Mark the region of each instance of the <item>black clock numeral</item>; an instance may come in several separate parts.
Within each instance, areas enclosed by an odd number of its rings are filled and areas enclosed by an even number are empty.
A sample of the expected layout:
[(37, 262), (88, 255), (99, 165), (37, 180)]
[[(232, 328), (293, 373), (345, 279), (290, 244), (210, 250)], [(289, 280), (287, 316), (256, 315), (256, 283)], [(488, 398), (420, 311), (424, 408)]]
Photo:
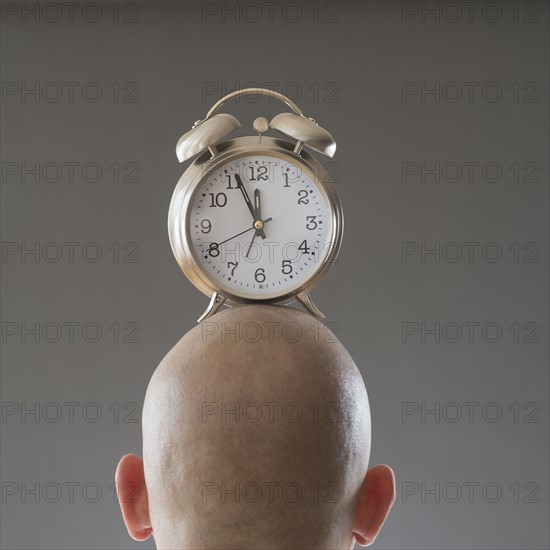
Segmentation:
[(211, 243), (209, 246), (208, 250), (208, 254), (212, 257), (216, 257), (219, 256), (220, 252), (219, 248), (219, 244), (215, 243)]
[(282, 263), (282, 273), (286, 275), (290, 274), (292, 271), (291, 261), (289, 260), (283, 260)]
[(309, 253), (309, 248), (307, 245), (307, 240), (303, 240), (299, 247), (298, 246), (298, 250), (302, 251), (305, 254)]
[(313, 215), (314, 216), (306, 216), (306, 228), (309, 230), (314, 230), (318, 227), (318, 223), (316, 220), (317, 216)]
[(265, 272), (264, 268), (258, 268), (255, 272), (254, 276), (256, 281), (256, 282), (261, 283), (265, 282), (266, 279)]
[(206, 234), (210, 232), (212, 227), (211, 221), (207, 219), (203, 219), (201, 222), (201, 233)]
[(290, 188), (290, 186), (289, 182), (288, 173), (284, 172), (286, 173), (283, 173), (283, 177), (285, 178), (285, 184), (282, 186), (285, 188)]
[(308, 204), (309, 202), (308, 196), (308, 192), (305, 190), (300, 190), (298, 193), (298, 199), (297, 204)]
[(226, 189), (229, 190), (236, 189), (236, 187), (233, 187), (231, 184), (231, 180), (232, 176), (231, 174), (227, 174), (225, 177), (227, 181), (227, 185)]
[(251, 181), (261, 181), (259, 180), (267, 181), (268, 179), (268, 168), (265, 166), (253, 167), (255, 166), (249, 166), (250, 173), (251, 175), (249, 179)]
[(216, 194), (212, 193), (209, 193), (210, 198), (211, 200), (210, 207), (224, 207), (227, 203), (227, 196), (225, 193), (221, 192)]
[[(228, 268), (231, 269), (231, 276), (233, 276), (236, 269), (238, 265), (238, 262), (228, 262)], [(231, 267), (232, 266), (234, 267)]]

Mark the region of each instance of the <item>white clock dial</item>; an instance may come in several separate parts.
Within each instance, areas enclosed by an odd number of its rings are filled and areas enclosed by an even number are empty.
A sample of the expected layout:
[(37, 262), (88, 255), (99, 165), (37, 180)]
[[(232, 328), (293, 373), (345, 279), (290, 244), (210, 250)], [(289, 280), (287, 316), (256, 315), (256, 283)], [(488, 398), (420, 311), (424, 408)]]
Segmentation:
[(330, 247), (329, 241), (332, 230), (332, 212), (325, 192), (306, 171), (292, 161), (262, 154), (239, 157), (222, 164), (207, 175), (199, 184), (190, 205), (188, 234), (196, 257), (206, 275), (215, 280), (221, 288), (225, 288), (238, 295), (267, 299), (291, 292), (305, 283), (322, 266)]

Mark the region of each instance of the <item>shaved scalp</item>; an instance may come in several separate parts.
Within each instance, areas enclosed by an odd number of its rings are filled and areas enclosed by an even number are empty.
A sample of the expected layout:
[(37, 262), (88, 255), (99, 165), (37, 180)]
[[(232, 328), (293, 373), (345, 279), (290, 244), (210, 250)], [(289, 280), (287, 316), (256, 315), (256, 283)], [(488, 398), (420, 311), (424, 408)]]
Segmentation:
[(366, 390), (360, 373), (346, 349), (324, 325), (310, 315), (289, 307), (255, 305), (232, 307), (199, 324), (177, 343), (158, 366), (148, 387), (143, 412), (144, 467), (153, 532), (159, 548), (332, 548), (351, 548), (356, 499), (367, 470), (370, 450), (370, 415)]

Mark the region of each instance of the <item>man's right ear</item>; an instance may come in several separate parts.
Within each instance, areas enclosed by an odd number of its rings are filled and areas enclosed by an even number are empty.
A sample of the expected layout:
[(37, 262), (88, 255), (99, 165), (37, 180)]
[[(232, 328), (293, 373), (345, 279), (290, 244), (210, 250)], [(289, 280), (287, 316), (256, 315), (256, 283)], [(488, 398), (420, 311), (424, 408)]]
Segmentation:
[(118, 465), (115, 476), (116, 485), (118, 498), (124, 521), (129, 534), (134, 540), (143, 541), (149, 537), (152, 531), (149, 514), (147, 488), (145, 482), (143, 463), (143, 458), (133, 454), (129, 454), (122, 457)]
[(395, 479), (394, 474), (391, 468), (385, 465), (378, 465), (368, 470), (359, 492), (356, 508), (356, 513), (353, 534), (358, 544), (362, 546), (369, 546), (374, 542), (395, 500)]

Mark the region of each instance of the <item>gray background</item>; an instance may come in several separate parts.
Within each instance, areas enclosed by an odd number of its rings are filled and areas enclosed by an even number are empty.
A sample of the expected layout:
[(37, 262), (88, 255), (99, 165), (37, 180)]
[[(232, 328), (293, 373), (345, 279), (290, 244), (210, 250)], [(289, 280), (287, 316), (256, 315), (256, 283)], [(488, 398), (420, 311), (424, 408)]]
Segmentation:
[[(166, 217), (171, 194), (182, 171), (173, 151), (178, 139), (227, 89), (271, 82), (277, 91), (288, 91), (305, 111), (335, 136), (338, 185), (347, 223), (340, 260), (313, 294), (361, 369), (370, 395), (373, 418), (373, 464), (385, 462), (394, 467), (398, 481), (397, 502), (374, 548), (548, 548), (548, 3), (479, 2), (470, 20), (466, 6), (456, 22), (454, 8), (440, 2), (440, 20), (421, 12), (423, 3), (408, 3), (414, 14), (403, 17), (403, 2), (340, 2), (335, 14), (333, 2), (301, 2), (302, 14), (294, 24), (295, 7), (281, 1), (270, 23), (267, 5), (259, 1), (261, 19), (253, 23), (254, 5), (238, 22), (229, 13), (224, 21), (220, 3), (206, 3), (218, 12), (204, 19), (200, 4), (191, 2), (119, 3), (120, 15), (135, 22), (116, 22), (112, 3), (102, 3), (102, 16), (76, 8), (73, 23), (66, 8), (33, 16), (14, 3), (3, 4), (2, 51), (2, 95), (2, 158), (4, 171), (36, 163), (99, 163), (103, 176), (94, 184), (77, 169), (72, 183), (66, 170), (56, 182), (54, 172), (23, 181), (20, 173), (2, 178), (2, 240), (20, 252), (2, 259), (3, 332), (39, 324), (51, 341), (61, 323), (79, 322), (72, 343), (66, 329), (57, 342), (5, 334), (2, 355), (2, 548), (153, 548), (153, 541), (134, 543), (127, 535), (111, 489), (118, 457), (141, 450), (139, 413), (131, 417), (132, 402), (141, 407), (148, 380), (161, 358), (193, 324), (208, 302), (180, 273), (167, 242)], [(402, 178), (402, 163), (468, 162), (497, 163), (503, 171), (499, 181), (486, 181), (479, 169), (470, 183), (466, 175), (456, 182)], [(480, 323), (470, 343), (466, 334), (456, 343), (413, 334), (403, 343), (402, 323)], [(480, 243), (473, 260), (450, 261), (455, 252), (449, 244), (439, 262), (418, 254), (402, 259), (402, 243)], [(477, 82), (474, 97), (452, 102), (453, 84), (439, 97), (401, 96), (404, 81), (427, 85)], [(229, 104), (227, 110), (240, 117), (246, 135), (255, 116), (271, 116), (284, 108), (266, 101)], [(22, 243), (31, 248), (35, 242), (64, 250), (57, 262), (20, 255)], [(109, 165), (137, 162), (136, 182), (116, 183)], [(21, 95), (21, 86), (38, 84), (55, 96), (55, 85), (64, 90), (58, 101)], [(402, 416), (402, 408), (405, 407), (441, 407), (441, 417)], [(85, 342), (80, 329), (85, 323), (98, 323), (103, 334), (97, 343)], [(490, 263), (480, 252), (491, 241), (502, 247), (502, 259)], [(480, 91), (490, 81), (502, 89), (501, 99), (490, 103)], [(114, 322), (120, 323), (122, 339), (136, 323), (135, 343), (114, 342)], [(501, 341), (490, 343), (491, 330), (483, 337), (480, 326), (495, 322), (502, 330)], [(123, 246), (130, 241), (140, 246), (132, 264)], [(76, 241), (74, 262), (61, 243)], [(527, 181), (525, 163), (534, 163), (537, 174)], [(20, 414), (39, 403), (39, 418)], [(129, 98), (126, 82), (136, 82), (140, 90)], [(464, 402), (478, 402), (471, 422)], [(509, 167), (517, 161), (521, 169), (517, 184)], [(65, 82), (76, 82), (75, 97), (70, 99)], [(89, 101), (96, 86), (103, 91), (99, 102)], [(72, 423), (65, 402), (77, 402)], [(96, 246), (103, 252), (99, 262), (89, 261)], [(120, 82), (122, 93), (117, 102), (111, 86)], [(523, 342), (535, 326), (537, 342)], [(112, 243), (119, 243), (121, 255), (115, 262)], [(514, 341), (513, 323), (519, 323), (518, 343)], [(77, 483), (72, 500), (66, 483)], [(518, 242), (520, 257), (507, 248)], [(472, 499), (464, 483), (475, 483)], [(37, 485), (41, 494), (21, 493)], [(218, 91), (205, 97), (205, 84)], [(452, 423), (457, 410), (460, 405), (463, 417)], [(439, 486), (438, 503), (430, 490)], [(489, 421), (500, 407), (501, 419)], [(519, 97), (509, 88), (518, 82)], [(94, 487), (103, 490), (96, 503)]]

